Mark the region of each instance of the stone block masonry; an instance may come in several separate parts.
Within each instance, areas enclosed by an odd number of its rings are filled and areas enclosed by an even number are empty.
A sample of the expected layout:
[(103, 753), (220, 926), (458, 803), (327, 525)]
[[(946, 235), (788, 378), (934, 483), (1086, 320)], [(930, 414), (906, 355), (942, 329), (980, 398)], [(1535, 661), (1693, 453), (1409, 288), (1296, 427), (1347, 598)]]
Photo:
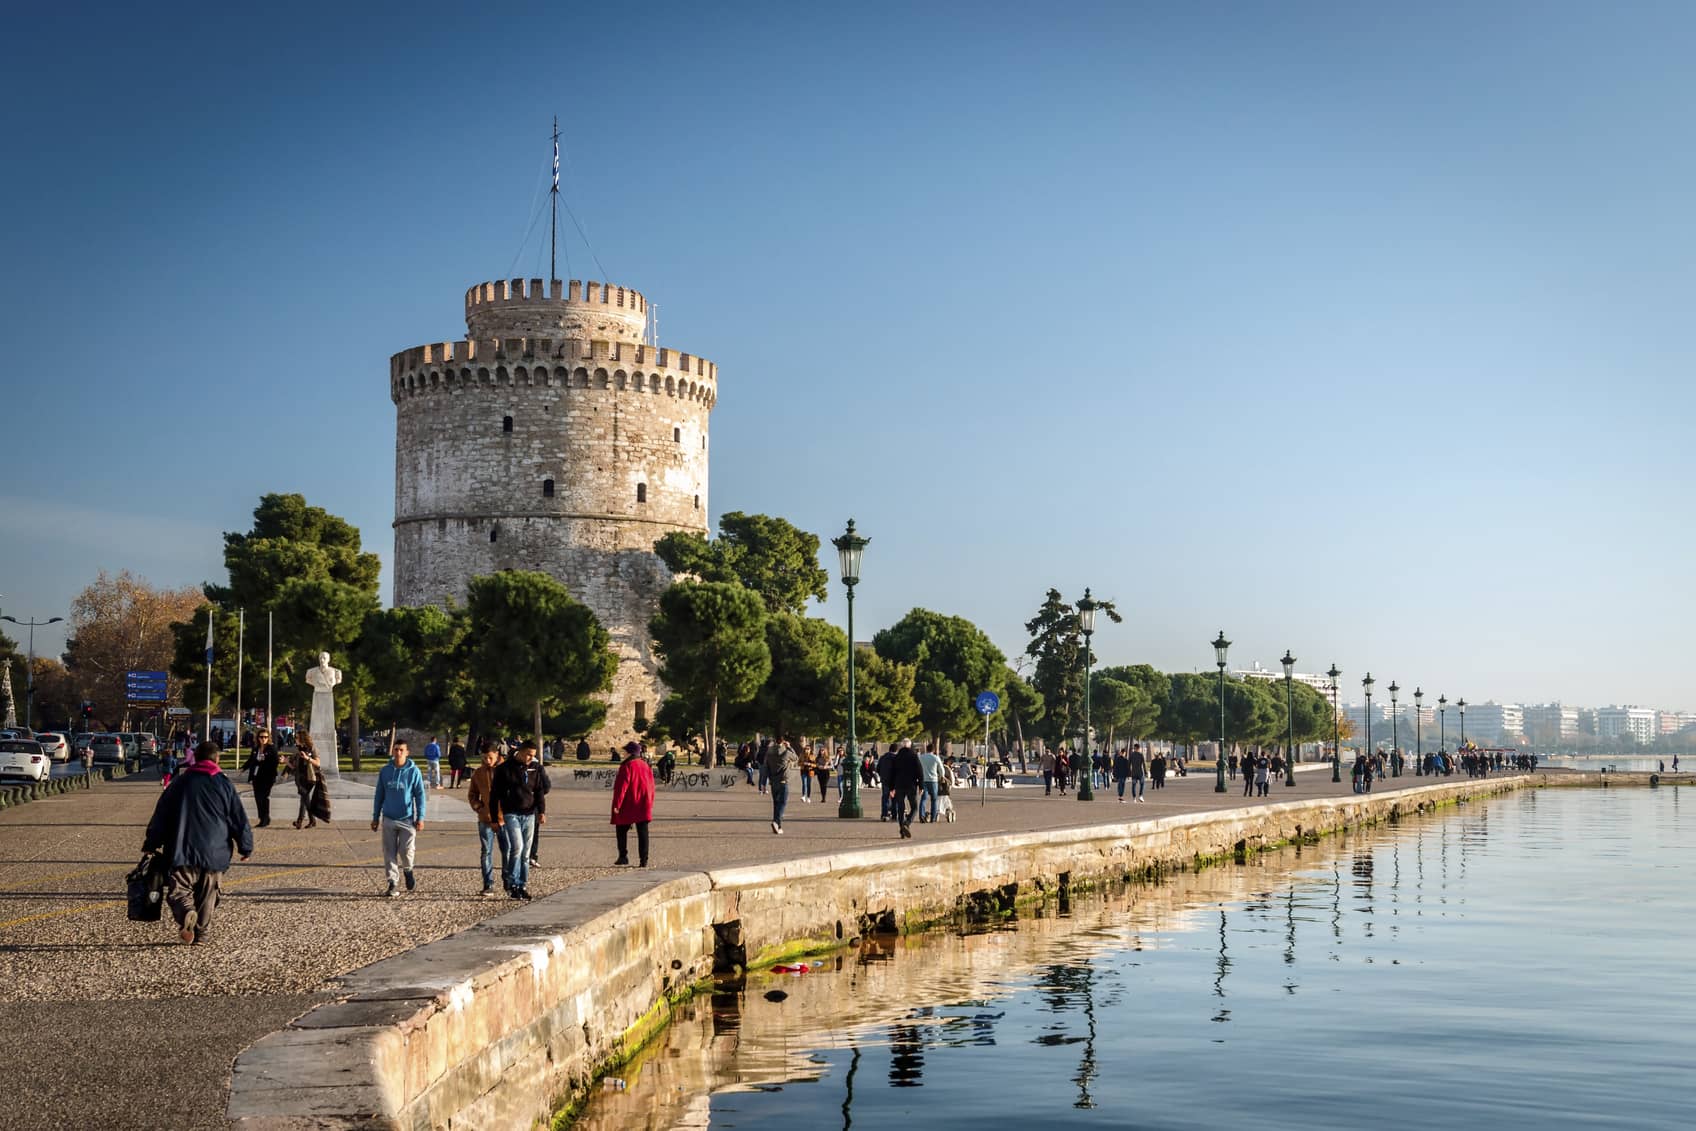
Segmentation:
[(515, 280), (479, 284), (465, 293), (467, 339), (406, 349), (390, 358), (390, 392), (397, 409), (394, 602), (401, 605), (464, 603), (470, 579), (505, 569), (537, 570), (556, 577), (593, 610), (609, 633), (618, 661), (605, 727), (590, 738), (597, 751), (627, 741), (639, 719), (655, 714), (664, 695), (646, 627), (671, 576), (651, 548), (668, 531), (708, 532), (708, 419), (717, 397), (717, 367), (705, 359), (643, 342), (647, 300), (636, 291), (601, 282)]
[(840, 945), (873, 929), (930, 921), (986, 897), (1003, 903), (1025, 892), (1130, 876), (1160, 868), (1181, 869), (1466, 798), (1483, 797), (1535, 784), (1528, 776), (1411, 787), (1378, 794), (1329, 797), (1104, 825), (924, 842), (705, 872), (633, 873), (592, 881), (344, 977), (341, 1001), (320, 1007), (247, 1049), (236, 1062), (228, 1111), (234, 1126), (252, 1131), (316, 1128), (525, 1128), (547, 1124), (550, 1114), (663, 1025), (671, 1006), (731, 956), (754, 965), (799, 949)]

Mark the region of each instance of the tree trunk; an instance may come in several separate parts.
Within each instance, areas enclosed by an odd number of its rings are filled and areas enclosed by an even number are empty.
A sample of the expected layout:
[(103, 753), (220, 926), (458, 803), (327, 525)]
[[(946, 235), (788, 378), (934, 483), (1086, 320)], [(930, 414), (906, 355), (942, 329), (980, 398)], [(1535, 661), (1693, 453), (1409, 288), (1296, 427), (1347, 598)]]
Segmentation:
[(702, 755), (702, 768), (711, 768), (714, 764), (714, 758), (716, 747), (716, 731), (718, 708), (718, 700), (716, 696), (711, 699), (709, 713), (707, 739)]
[[(360, 750), (360, 702), (356, 684), (350, 690), (350, 707), (349, 726), (351, 769), (353, 773), (361, 771)], [(335, 757), (337, 752), (332, 751), (330, 756)]]
[(542, 731), (542, 710), (541, 703), (538, 698), (533, 704), (534, 736), (538, 751), (538, 761), (545, 760), (542, 744), (543, 740)]

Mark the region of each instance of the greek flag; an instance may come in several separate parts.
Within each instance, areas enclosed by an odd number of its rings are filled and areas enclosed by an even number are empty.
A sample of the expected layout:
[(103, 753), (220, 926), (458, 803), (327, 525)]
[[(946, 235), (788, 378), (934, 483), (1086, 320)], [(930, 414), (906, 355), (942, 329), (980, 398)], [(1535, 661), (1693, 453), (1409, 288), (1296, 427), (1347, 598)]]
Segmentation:
[(560, 167), (559, 144), (556, 136), (553, 143), (553, 189), (557, 191), (559, 184), (559, 173)]
[(213, 624), (214, 620), (213, 609), (208, 609), (208, 628), (205, 649), (205, 660), (208, 666), (212, 665), (214, 652), (213, 639)]

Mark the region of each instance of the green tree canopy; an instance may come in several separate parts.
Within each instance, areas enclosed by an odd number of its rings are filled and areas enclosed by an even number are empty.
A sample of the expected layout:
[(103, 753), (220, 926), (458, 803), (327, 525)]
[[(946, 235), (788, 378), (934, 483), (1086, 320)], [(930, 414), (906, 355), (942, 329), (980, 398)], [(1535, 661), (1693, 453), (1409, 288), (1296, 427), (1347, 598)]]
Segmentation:
[(943, 615), (916, 607), (897, 623), (875, 634), (872, 642), (879, 655), (917, 668), (914, 690), (923, 727), (935, 739), (972, 736), (982, 724), (972, 705), (975, 694), (985, 690), (1001, 692), (1006, 676), (1005, 657), (979, 628), (964, 618)]
[[(1081, 722), (1085, 662), (1082, 624), (1075, 603), (1067, 602), (1057, 589), (1050, 588), (1036, 614), (1025, 626), (1030, 639), (1025, 652), (1036, 662), (1031, 682), (1042, 695), (1046, 708), (1042, 728), (1044, 738), (1051, 743), (1063, 742), (1075, 734)], [(1096, 609), (1115, 623), (1123, 620), (1112, 601), (1094, 601)]]
[(846, 723), (846, 663), (848, 642), (844, 630), (829, 622), (779, 611), (766, 616), (764, 630), (771, 662), (771, 672), (751, 701), (737, 711), (738, 730), (762, 729), (790, 739), (840, 730)]
[(991, 720), (991, 733), (997, 740), (999, 750), (1004, 754), (1010, 753), (1016, 742), (1022, 760), (1027, 727), (1035, 734), (1035, 726), (1045, 714), (1045, 704), (1041, 693), (1012, 669), (1004, 669), (1004, 689), (1001, 708)]
[(914, 735), (919, 729), (919, 708), (914, 696), (916, 668), (880, 656), (873, 650), (862, 647), (856, 654), (856, 739), (879, 742), (892, 742)]
[(769, 612), (805, 613), (809, 599), (825, 600), (829, 575), (818, 564), (820, 538), (797, 528), (782, 518), (731, 511), (720, 518), (719, 537), (711, 541), (694, 532), (670, 532), (655, 544), (655, 552), (674, 573), (687, 574), (706, 582), (739, 583), (758, 595)]
[(1101, 668), (1100, 677), (1114, 679), (1129, 685), (1139, 693), (1134, 702), (1132, 716), (1123, 726), (1130, 738), (1139, 739), (1155, 734), (1161, 713), (1170, 693), (1171, 678), (1146, 663)]
[(659, 612), (650, 620), (650, 633), (662, 664), (660, 677), (684, 699), (707, 705), (707, 757), (709, 765), (716, 738), (720, 703), (745, 703), (756, 695), (772, 670), (771, 654), (765, 636), (765, 607), (757, 595), (738, 583), (685, 580), (671, 585), (661, 597)]
[(1141, 691), (1129, 684), (1114, 678), (1097, 676), (1091, 682), (1090, 723), (1097, 734), (1105, 733), (1107, 748), (1112, 749), (1116, 734), (1128, 726), (1135, 714), (1138, 700), (1142, 695)]
[(469, 586), (463, 669), (478, 702), (513, 722), (527, 714), (539, 741), (543, 710), (579, 709), (610, 686), (618, 661), (609, 648), (610, 638), (591, 611), (573, 597), (563, 584), (546, 574), (530, 571), (506, 571), (473, 579)]
[(462, 651), (470, 620), (465, 610), (405, 606), (368, 612), (362, 631), (352, 651), (351, 660), (367, 677), (373, 717), (386, 717), (395, 722), (454, 733), (462, 719), (460, 708), (466, 692)]

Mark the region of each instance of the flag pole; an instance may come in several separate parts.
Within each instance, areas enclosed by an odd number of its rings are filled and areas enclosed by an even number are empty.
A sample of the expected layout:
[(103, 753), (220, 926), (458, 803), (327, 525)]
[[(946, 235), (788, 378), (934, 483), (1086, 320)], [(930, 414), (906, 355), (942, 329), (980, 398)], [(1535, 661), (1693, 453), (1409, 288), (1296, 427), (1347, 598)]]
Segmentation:
[(205, 649), (205, 660), (207, 669), (206, 690), (206, 707), (203, 740), (210, 741), (210, 727), (212, 715), (212, 668), (214, 652), (214, 626), (216, 606), (211, 604), (208, 608), (208, 628)]
[(245, 609), (238, 610), (238, 677), (237, 675), (234, 726), (234, 741), (237, 767), (239, 770), (242, 736), (242, 713), (241, 704), (244, 649)]
[(558, 278), (556, 261), (557, 247), (557, 214), (559, 187), (559, 171), (560, 165), (558, 120), (556, 115), (553, 120), (553, 154), (551, 200), (550, 257), (550, 283)]
[(268, 610), (267, 619), (267, 688), (265, 722), (266, 730), (272, 729), (274, 724), (272, 708), (273, 656), (273, 613)]

